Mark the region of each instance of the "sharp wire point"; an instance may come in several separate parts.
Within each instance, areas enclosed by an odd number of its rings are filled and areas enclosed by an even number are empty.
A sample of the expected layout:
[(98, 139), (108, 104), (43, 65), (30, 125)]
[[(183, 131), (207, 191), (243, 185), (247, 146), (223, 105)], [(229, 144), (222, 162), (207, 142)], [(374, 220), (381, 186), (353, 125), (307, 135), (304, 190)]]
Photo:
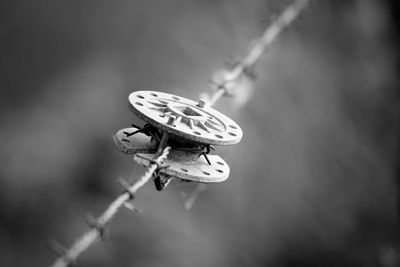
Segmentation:
[(90, 228), (96, 228), (99, 233), (101, 240), (104, 241), (104, 236), (105, 238), (106, 232), (105, 225), (101, 224), (89, 213), (86, 215), (87, 221), (87, 222)]
[(86, 219), (89, 226), (89, 227), (93, 227), (96, 223), (96, 221), (92, 214), (88, 213), (87, 215), (86, 213)]
[(68, 252), (68, 249), (55, 240), (53, 238), (46, 243), (46, 247), (48, 247), (48, 249), (54, 253), (60, 258), (69, 266), (81, 267), (80, 266), (75, 260), (73, 260), (68, 258), (66, 253)]
[(164, 169), (169, 167), (169, 165), (162, 165), (164, 164), (155, 159), (149, 158), (145, 156), (138, 154), (135, 155), (138, 157), (144, 159), (150, 162), (150, 166), (151, 164), (155, 164), (157, 165), (157, 169), (155, 170), (159, 170)]
[(212, 165), (206, 153), (204, 153), (204, 152), (200, 154), (200, 156), (204, 156), (204, 157), (209, 165)]
[(118, 177), (116, 180), (121, 186), (124, 190), (124, 192), (129, 194), (129, 197), (131, 200), (134, 199), (135, 195), (133, 191), (132, 193), (131, 187), (127, 181), (121, 177)]
[(47, 247), (58, 256), (63, 256), (67, 250), (67, 248), (66, 248), (58, 242), (56, 240), (52, 239), (46, 243), (46, 245)]
[(145, 131), (143, 130), (145, 128), (143, 128), (141, 129), (140, 129), (128, 134), (125, 135), (128, 137), (129, 137), (136, 134)]
[(186, 210), (190, 210), (200, 194), (200, 193), (206, 189), (206, 184), (198, 184), (197, 186), (189, 196), (187, 200), (185, 201), (184, 206)]
[(141, 127), (138, 126), (132, 123), (131, 125), (132, 127), (140, 129)]
[(142, 213), (141, 208), (140, 210), (137, 206), (130, 202), (125, 202), (124, 205), (124, 207), (130, 210), (131, 211), (139, 213)]

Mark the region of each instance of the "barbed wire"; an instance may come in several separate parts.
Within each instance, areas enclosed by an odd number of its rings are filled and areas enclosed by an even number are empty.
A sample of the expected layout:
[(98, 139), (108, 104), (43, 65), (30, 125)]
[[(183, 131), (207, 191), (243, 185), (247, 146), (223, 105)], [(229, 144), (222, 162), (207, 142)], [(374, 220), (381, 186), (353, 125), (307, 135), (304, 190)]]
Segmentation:
[[(219, 99), (225, 95), (235, 95), (235, 91), (238, 87), (239, 81), (244, 74), (251, 73), (251, 70), (264, 53), (268, 46), (272, 44), (282, 30), (283, 30), (293, 22), (308, 4), (311, 0), (297, 0), (286, 8), (280, 16), (266, 29), (261, 38), (255, 41), (254, 46), (249, 51), (246, 57), (235, 66), (232, 70), (223, 72), (222, 77), (218, 77), (218, 80), (211, 80), (212, 84), (216, 87), (216, 91), (207, 100), (208, 106), (213, 107)], [(196, 200), (204, 189), (208, 186), (204, 184), (199, 184), (188, 197), (184, 205), (187, 210), (191, 209)]]
[(225, 74), (220, 81), (212, 81), (217, 87), (216, 91), (208, 101), (209, 106), (213, 106), (224, 94), (234, 94), (234, 88), (237, 82), (242, 76), (245, 73), (251, 73), (250, 70), (264, 53), (268, 46), (272, 44), (279, 34), (283, 30), (293, 22), (308, 4), (311, 0), (297, 0), (286, 8), (280, 16), (266, 29), (261, 38), (257, 39), (254, 43), (254, 45), (249, 51), (246, 57), (236, 65), (232, 70), (225, 72)]
[(134, 198), (136, 192), (151, 179), (153, 175), (161, 163), (168, 155), (171, 148), (168, 146), (162, 149), (163, 142), (160, 145), (161, 153), (147, 169), (144, 175), (131, 186), (124, 180), (119, 181), (125, 191), (109, 205), (102, 215), (95, 220), (89, 221), (90, 230), (83, 234), (83, 236), (76, 241), (69, 249), (61, 253), (52, 266), (53, 267), (65, 267), (74, 263), (79, 256), (81, 254), (104, 235), (105, 228), (114, 217), (120, 208), (124, 206), (132, 210), (136, 210), (134, 206), (130, 201)]
[[(75, 263), (78, 257), (92, 245), (97, 241), (103, 237), (106, 227), (112, 220), (120, 208), (124, 206), (134, 211), (138, 209), (130, 202), (134, 198), (137, 191), (149, 181), (160, 166), (162, 161), (166, 159), (171, 148), (167, 144), (168, 135), (164, 134), (160, 143), (158, 151), (154, 159), (147, 169), (144, 175), (132, 185), (120, 178), (119, 182), (125, 191), (115, 199), (103, 213), (96, 219), (90, 217), (89, 222), (90, 229), (79, 238), (69, 249), (65, 249), (54, 241), (52, 247), (59, 256), (51, 267), (66, 267)], [(292, 23), (306, 6), (310, 0), (296, 0), (293, 4), (288, 7), (284, 11), (266, 30), (260, 39), (258, 39), (253, 47), (244, 59), (240, 62), (230, 71), (225, 73), (224, 77), (219, 81), (212, 81), (217, 85), (217, 89), (207, 102), (210, 107), (214, 105), (224, 95), (234, 94), (234, 88), (237, 82), (245, 73), (249, 71), (263, 54), (268, 46), (272, 43), (283, 29)], [(186, 202), (185, 207), (190, 209), (201, 192), (206, 188), (204, 184), (200, 184)]]

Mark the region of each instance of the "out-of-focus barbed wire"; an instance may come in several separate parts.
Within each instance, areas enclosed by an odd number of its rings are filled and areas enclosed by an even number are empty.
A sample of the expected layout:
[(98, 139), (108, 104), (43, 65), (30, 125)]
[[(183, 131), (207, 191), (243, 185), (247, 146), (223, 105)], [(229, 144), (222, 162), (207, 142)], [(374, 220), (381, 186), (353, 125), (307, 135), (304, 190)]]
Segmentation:
[(301, 12), (308, 4), (310, 0), (297, 0), (285, 9), (281, 15), (268, 27), (260, 38), (254, 41), (254, 45), (249, 51), (247, 55), (239, 62), (236, 65), (232, 70), (225, 70), (221, 71), (212, 78), (211, 81), (217, 90), (215, 92), (208, 100), (208, 104), (212, 106), (224, 95), (226, 94), (235, 96), (236, 91), (240, 89), (240, 85), (238, 84), (243, 76), (251, 76), (252, 69), (256, 63), (264, 53), (268, 46), (272, 44), (279, 34), (297, 18)]
[[(253, 76), (252, 71), (256, 63), (264, 53), (268, 46), (272, 44), (279, 34), (297, 18), (302, 11), (308, 4), (310, 0), (297, 0), (285, 9), (281, 15), (268, 27), (260, 38), (254, 41), (254, 44), (242, 61), (238, 62), (233, 69), (229, 70), (225, 69), (217, 71), (210, 80), (213, 86), (217, 90), (209, 97), (205, 97), (209, 106), (213, 106), (223, 95), (235, 97), (242, 96), (246, 93), (240, 94), (242, 90), (251, 90)], [(200, 184), (194, 189), (185, 202), (185, 208), (189, 209), (192, 207), (200, 193), (206, 189), (206, 184)]]

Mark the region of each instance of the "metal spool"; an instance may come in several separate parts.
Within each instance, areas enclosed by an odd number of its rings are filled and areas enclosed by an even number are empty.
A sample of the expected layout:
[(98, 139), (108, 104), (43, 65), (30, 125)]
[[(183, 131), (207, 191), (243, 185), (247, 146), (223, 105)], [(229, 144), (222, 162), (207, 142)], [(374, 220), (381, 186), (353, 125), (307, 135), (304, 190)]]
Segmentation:
[(226, 116), (212, 108), (208, 107), (204, 101), (197, 102), (178, 96), (166, 93), (153, 91), (137, 91), (129, 94), (129, 101), (131, 106), (131, 110), (140, 118), (156, 127), (173, 135), (187, 139), (199, 143), (215, 145), (229, 145), (238, 143), (241, 139), (243, 134), (241, 128), (232, 120)]
[[(208, 158), (211, 164), (210, 166), (204, 157), (200, 157), (196, 156), (198, 159), (195, 161), (188, 160), (186, 161), (179, 160), (179, 157), (170, 156), (165, 160), (163, 161), (163, 165), (170, 166), (167, 168), (160, 169), (160, 174), (163, 174), (184, 180), (205, 183), (210, 183), (221, 182), (227, 179), (230, 173), (230, 169), (227, 163), (220, 157), (216, 155), (208, 155)], [(148, 167), (151, 163), (151, 160), (155, 154), (145, 153), (139, 153), (134, 156), (134, 160), (138, 163)]]

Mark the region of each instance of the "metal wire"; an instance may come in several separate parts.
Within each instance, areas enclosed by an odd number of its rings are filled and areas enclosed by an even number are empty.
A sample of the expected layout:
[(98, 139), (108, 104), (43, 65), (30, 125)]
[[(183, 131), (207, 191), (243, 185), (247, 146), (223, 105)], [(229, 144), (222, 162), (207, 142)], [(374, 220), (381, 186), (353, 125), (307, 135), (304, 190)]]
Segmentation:
[(226, 73), (220, 82), (214, 82), (217, 86), (217, 90), (210, 98), (207, 105), (212, 106), (224, 95), (231, 92), (230, 91), (235, 84), (245, 72), (251, 69), (264, 53), (268, 46), (270, 46), (280, 33), (283, 30), (293, 22), (308, 4), (310, 0), (297, 0), (285, 9), (283, 13), (267, 28), (261, 37), (255, 41), (255, 44), (243, 60), (238, 63), (232, 70)]
[[(147, 169), (146, 173), (123, 193), (119, 197), (113, 201), (110, 205), (104, 212), (96, 221), (92, 223), (90, 230), (83, 234), (83, 236), (77, 240), (74, 244), (57, 259), (52, 266), (55, 267), (65, 267), (70, 265), (74, 263), (81, 253), (85, 251), (93, 244), (102, 237), (104, 230), (107, 225), (113, 218), (120, 208), (124, 206), (132, 198), (132, 194), (136, 193), (136, 192), (152, 178), (153, 173), (158, 169), (158, 163), (152, 163)], [(161, 155), (154, 160), (159, 163), (165, 159), (169, 153), (171, 147), (165, 147), (162, 151)]]
[[(90, 223), (90, 230), (83, 234), (72, 246), (56, 259), (52, 267), (66, 267), (75, 262), (78, 257), (92, 245), (101, 238), (107, 225), (110, 223), (120, 208), (124, 206), (131, 207), (130, 201), (138, 190), (149, 181), (159, 166), (159, 163), (166, 158), (171, 148), (166, 146), (167, 136), (165, 135), (161, 141), (157, 155), (159, 155), (155, 160), (147, 169), (146, 173), (132, 185), (128, 187), (126, 182), (122, 182), (126, 191), (113, 201), (100, 217)], [(253, 66), (262, 55), (266, 49), (276, 38), (283, 29), (292, 23), (306, 6), (310, 0), (297, 0), (284, 11), (279, 18), (270, 25), (245, 58), (237, 64), (235, 68), (226, 74), (222, 81), (218, 85), (217, 89), (208, 102), (208, 106), (213, 106), (222, 96), (226, 95), (234, 84), (247, 70)], [(205, 190), (205, 185), (200, 185), (188, 200), (185, 205), (189, 210), (194, 203), (201, 191)]]
[[(221, 81), (213, 81), (214, 85), (216, 85), (217, 89), (209, 99), (208, 106), (213, 107), (219, 99), (225, 95), (234, 95), (235, 86), (244, 73), (251, 69), (264, 53), (268, 46), (270, 46), (280, 33), (283, 30), (293, 22), (308, 4), (310, 0), (297, 0), (285, 9), (283, 13), (267, 28), (261, 37), (255, 41), (255, 44), (244, 59), (237, 64), (234, 69), (225, 73)], [(193, 191), (186, 201), (184, 207), (188, 210), (192, 207), (199, 195), (206, 189), (206, 185), (200, 183)]]

